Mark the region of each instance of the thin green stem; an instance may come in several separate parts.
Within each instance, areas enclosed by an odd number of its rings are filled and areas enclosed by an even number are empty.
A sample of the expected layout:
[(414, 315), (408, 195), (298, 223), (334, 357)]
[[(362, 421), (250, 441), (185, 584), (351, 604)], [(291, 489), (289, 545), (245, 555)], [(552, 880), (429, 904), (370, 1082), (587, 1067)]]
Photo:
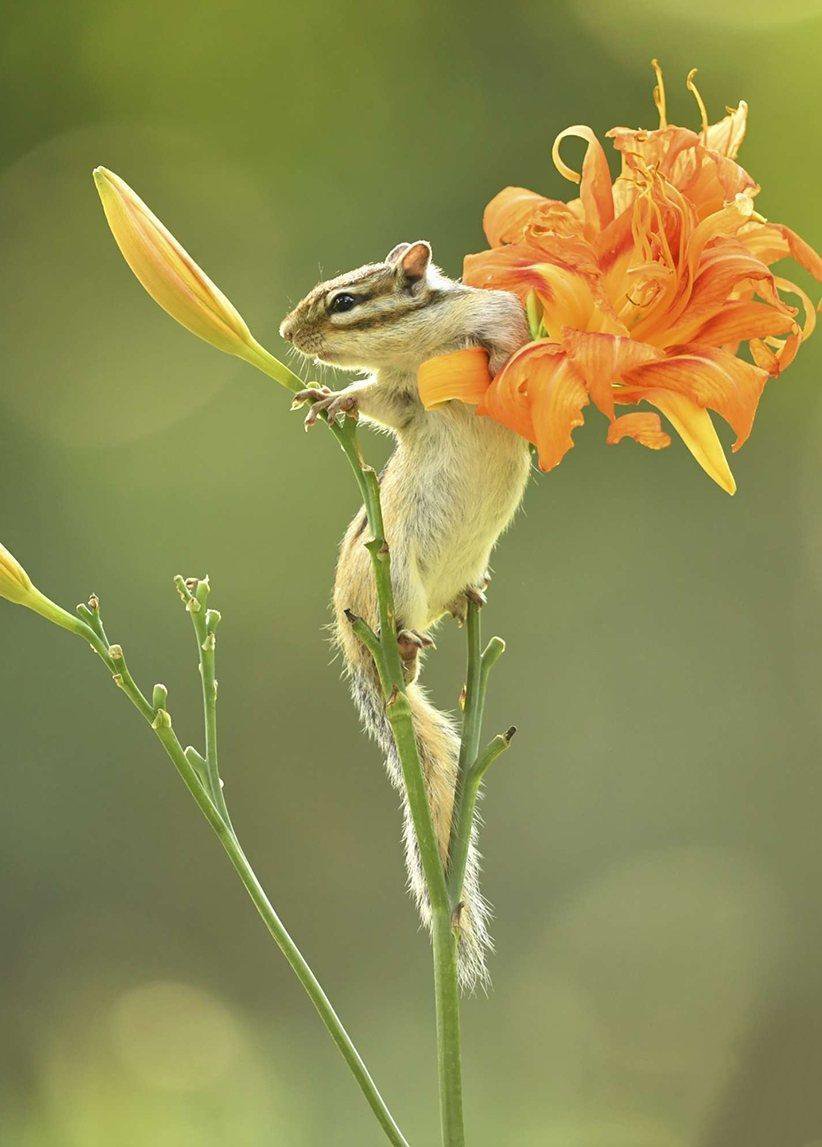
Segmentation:
[[(466, 775), (476, 756), (481, 729), (481, 716), (479, 698), (481, 671), (481, 622), (479, 605), (469, 599), (465, 623), (467, 642), (467, 664), (463, 700), (463, 722), (449, 840), (447, 879), (448, 891), (452, 907), (456, 906), (461, 895), (462, 879), (457, 882), (454, 876), (456, 855), (464, 851), (466, 858), (470, 838), (471, 822), (465, 823), (464, 810), (464, 792)], [(461, 861), (464, 876), (464, 857)]]
[(479, 786), (472, 796), (468, 780), (477, 762), (490, 671), (505, 649), (505, 644), (500, 637), (492, 637), (484, 651), (480, 654), (481, 637), (480, 608), (476, 603), (469, 601), (466, 623), (468, 652), (463, 724), (454, 806), (450, 832), (447, 883), (451, 906), (456, 907), (461, 897)]
[(406, 1140), (381, 1096), (365, 1064), (319, 982), (274, 909), (239, 843), (235, 834), (211, 800), (185, 755), (170, 725), (160, 724), (155, 732), (204, 816), (215, 833), (270, 934), (299, 980), (350, 1069), (390, 1142), (398, 1147), (409, 1147)]
[(365, 621), (346, 608), (345, 614), (355, 634), (371, 652), (379, 675), (384, 697), (390, 696), (393, 685), (386, 666), (383, 654), (383, 648), (379, 638)]
[(467, 661), (465, 689), (465, 706), (463, 712), (463, 725), (459, 760), (460, 772), (463, 773), (473, 762), (478, 751), (482, 720), (482, 710), (480, 692), (482, 668), (481, 645), (481, 608), (476, 602), (468, 600), (466, 617)]
[[(299, 980), (350, 1069), (389, 1141), (397, 1147), (409, 1147), (407, 1142), (386, 1105), (360, 1055), (319, 982), (274, 909), (242, 849), (228, 817), (214, 798), (211, 773), (205, 760), (194, 750), (184, 751), (174, 731), (170, 714), (164, 707), (155, 708), (138, 687), (127, 666), (122, 647), (108, 644), (95, 598), (93, 609), (80, 605), (78, 618), (55, 606), (62, 616), (49, 618), (88, 641), (106, 665), (118, 686), (151, 727), (206, 820), (218, 838), (270, 934)], [(205, 637), (212, 636), (220, 617), (214, 610), (203, 616)], [(216, 766), (216, 726), (214, 722), (211, 731)], [(165, 700), (166, 689), (158, 685), (154, 696)], [(203, 780), (194, 762), (202, 762)], [(199, 611), (191, 610), (193, 620)]]
[(219, 769), (217, 730), (217, 706), (218, 684), (216, 678), (216, 629), (221, 617), (217, 611), (206, 609), (211, 586), (207, 577), (187, 582), (179, 575), (174, 581), (191, 617), (198, 653), (198, 669), (201, 680), (204, 720), (205, 770), (212, 799), (227, 825), (232, 827), (223, 792), (223, 784)]
[(497, 735), (469, 769), (462, 780), (459, 807), (455, 811), (452, 835), (452, 850), (449, 857), (448, 884), (451, 900), (455, 907), (459, 904), (464, 880), (471, 834), (481, 785), (486, 771), (497, 757), (508, 748), (516, 730), (513, 725), (506, 733)]

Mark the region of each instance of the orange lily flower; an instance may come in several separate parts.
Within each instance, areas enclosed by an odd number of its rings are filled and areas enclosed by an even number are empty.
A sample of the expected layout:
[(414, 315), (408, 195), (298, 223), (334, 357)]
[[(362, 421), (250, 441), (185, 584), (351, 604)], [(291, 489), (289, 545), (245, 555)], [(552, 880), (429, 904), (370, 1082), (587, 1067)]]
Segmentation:
[[(815, 309), (799, 286), (772, 274), (771, 264), (788, 255), (821, 280), (822, 259), (789, 228), (765, 221), (753, 208), (759, 186), (735, 160), (745, 132), (747, 108), (744, 102), (711, 126), (691, 72), (687, 84), (697, 100), (703, 125), (699, 132), (667, 124), (662, 73), (654, 60), (659, 128), (653, 131), (616, 128), (608, 133), (621, 157), (622, 173), (612, 181), (604, 149), (590, 128), (578, 125), (561, 132), (554, 143), (553, 158), (559, 172), (580, 185), (580, 197), (567, 204), (522, 188), (505, 188), (485, 208), (484, 227), (491, 249), (466, 257), (463, 277), (470, 285), (513, 291), (526, 307), (533, 340), (515, 354), (493, 381), (486, 375), (483, 396), (475, 368), (461, 381), (456, 365), (460, 352), (424, 364), (419, 391), (426, 406), (454, 398), (476, 403), (478, 413), (495, 419), (536, 444), (541, 469), (552, 470), (573, 445), (572, 431), (583, 422), (583, 409), (590, 401), (609, 419), (608, 443), (629, 437), (654, 450), (671, 443), (658, 418), (664, 416), (709, 475), (730, 494), (736, 487), (709, 412), (720, 414), (736, 432), (735, 452), (749, 436), (765, 381), (785, 368), (814, 329)], [(581, 173), (576, 173), (561, 159), (560, 146), (571, 135), (587, 143)], [(615, 408), (643, 402), (656, 409), (618, 415)], [(805, 317), (785, 300), (786, 294), (800, 300)], [(751, 362), (736, 353), (747, 342)]]

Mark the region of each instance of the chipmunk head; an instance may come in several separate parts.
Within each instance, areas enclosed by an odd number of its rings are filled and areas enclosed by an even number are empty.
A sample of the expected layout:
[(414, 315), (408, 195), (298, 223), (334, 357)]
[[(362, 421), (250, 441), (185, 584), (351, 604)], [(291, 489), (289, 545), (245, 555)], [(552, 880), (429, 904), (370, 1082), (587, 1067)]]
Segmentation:
[(285, 318), (280, 327), (280, 334), (301, 352), (317, 361), (350, 370), (373, 370), (396, 365), (410, 366), (438, 352), (453, 332), (444, 304), (456, 294), (470, 290), (444, 276), (431, 262), (431, 248), (426, 241), (397, 245), (383, 261), (364, 266), (317, 285)]

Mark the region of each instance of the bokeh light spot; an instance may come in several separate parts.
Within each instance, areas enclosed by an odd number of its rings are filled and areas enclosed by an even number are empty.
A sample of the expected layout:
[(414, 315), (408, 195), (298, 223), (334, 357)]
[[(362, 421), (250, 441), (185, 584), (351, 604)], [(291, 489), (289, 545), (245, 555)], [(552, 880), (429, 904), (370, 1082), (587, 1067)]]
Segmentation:
[(209, 1087), (222, 1077), (238, 1057), (242, 1047), (243, 1039), (239, 1024), (229, 1009), (216, 998), (189, 984), (169, 981), (155, 981), (132, 988), (118, 998), (111, 1010), (112, 1035), (118, 1052), (125, 1065), (146, 1084), (169, 1090), (189, 1090)]

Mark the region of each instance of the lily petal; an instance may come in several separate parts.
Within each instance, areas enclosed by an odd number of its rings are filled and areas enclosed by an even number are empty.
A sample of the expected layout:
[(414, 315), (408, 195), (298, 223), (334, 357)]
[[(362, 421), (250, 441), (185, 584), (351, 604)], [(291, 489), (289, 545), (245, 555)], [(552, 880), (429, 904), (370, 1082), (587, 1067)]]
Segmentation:
[(658, 349), (625, 336), (565, 329), (562, 342), (584, 382), (592, 400), (601, 412), (612, 419), (614, 415), (614, 392), (612, 384), (619, 381), (628, 372), (642, 365), (661, 360), (664, 356)]
[(736, 485), (720, 442), (708, 412), (685, 395), (662, 390), (653, 390), (643, 396), (666, 417), (701, 467), (723, 489), (732, 496), (736, 491)]
[(535, 227), (561, 235), (580, 234), (581, 224), (565, 203), (550, 199), (524, 188), (508, 187), (499, 192), (488, 204), (483, 215), (483, 227), (489, 243), (493, 247), (522, 242)]
[(517, 359), (532, 347), (545, 344), (532, 343), (521, 349), (494, 379), (477, 406), (477, 414), (492, 418), (529, 441), (535, 442), (535, 433), (531, 410), (531, 401), (527, 394), (528, 374), (514, 366)]
[[(580, 196), (588, 226), (596, 232), (604, 230), (614, 219), (614, 207), (609, 166), (602, 146), (590, 127), (583, 125), (575, 125), (559, 133), (554, 142), (552, 150), (552, 158), (560, 174), (573, 182), (580, 183)], [(587, 144), (581, 175), (568, 167), (560, 157), (560, 143), (569, 136), (584, 139)]]
[(608, 444), (616, 444), (628, 437), (648, 448), (656, 450), (668, 447), (671, 442), (671, 437), (662, 429), (658, 413), (641, 411), (628, 413), (617, 417), (610, 425), (607, 432), (606, 440)]
[(572, 431), (584, 422), (582, 410), (588, 402), (588, 395), (580, 375), (567, 355), (555, 344), (542, 342), (529, 344), (514, 356), (499, 376), (506, 386), (515, 388), (519, 394), (526, 394), (529, 401), (532, 430), (532, 438), (538, 449), (540, 468), (547, 471), (554, 468), (573, 446)]
[(433, 357), (422, 363), (418, 371), (418, 385), (419, 395), (425, 409), (429, 410), (447, 401), (458, 400), (470, 404), (476, 404), (481, 401), (491, 382), (488, 364), (488, 352), (481, 347), (472, 347)]
[(743, 99), (736, 109), (728, 109), (728, 114), (716, 123), (709, 126), (705, 134), (705, 145), (710, 149), (721, 153), (735, 160), (746, 133), (748, 105)]
[(752, 301), (728, 303), (721, 312), (710, 319), (697, 330), (693, 337), (693, 342), (715, 346), (736, 343), (756, 338), (785, 334), (791, 331), (796, 325), (792, 316), (767, 304)]
[(687, 397), (700, 407), (708, 407), (721, 415), (738, 434), (733, 450), (738, 450), (750, 434), (760, 397), (768, 376), (765, 371), (738, 358), (727, 350), (700, 344), (680, 348), (678, 353), (658, 362), (639, 367), (625, 376), (630, 389), (639, 383), (640, 389), (661, 387)]
[(740, 234), (747, 247), (764, 262), (768, 264), (790, 256), (819, 281), (822, 280), (822, 257), (792, 230), (784, 225), (754, 220), (750, 222)]
[(31, 580), (26, 572), (14, 556), (0, 542), (0, 598), (4, 598), (16, 604), (26, 604), (34, 591)]

